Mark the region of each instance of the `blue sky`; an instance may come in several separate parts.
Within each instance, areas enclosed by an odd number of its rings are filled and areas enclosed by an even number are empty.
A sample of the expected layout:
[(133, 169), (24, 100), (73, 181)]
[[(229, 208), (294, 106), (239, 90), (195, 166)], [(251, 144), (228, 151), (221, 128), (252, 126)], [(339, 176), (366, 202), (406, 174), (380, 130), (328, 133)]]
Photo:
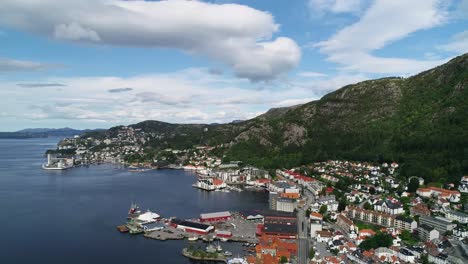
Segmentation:
[(2, 131), (11, 131), (29, 127), (46, 127), (105, 128), (120, 124), (129, 124), (149, 119), (181, 123), (209, 123), (251, 118), (272, 108), (293, 105), (318, 99), (325, 94), (348, 84), (368, 79), (390, 76), (409, 76), (441, 64), (458, 55), (468, 52), (468, 0), (307, 0), (186, 1), (180, 0), (158, 1), (79, 0), (4, 0), (0, 6), (0, 118)]

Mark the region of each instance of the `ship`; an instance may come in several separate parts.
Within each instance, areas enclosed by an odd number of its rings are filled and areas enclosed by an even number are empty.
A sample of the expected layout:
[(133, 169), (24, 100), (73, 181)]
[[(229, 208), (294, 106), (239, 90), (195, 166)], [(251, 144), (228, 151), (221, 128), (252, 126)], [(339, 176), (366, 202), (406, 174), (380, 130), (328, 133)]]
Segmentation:
[(141, 213), (139, 206), (135, 203), (132, 203), (128, 213), (128, 219), (138, 217)]

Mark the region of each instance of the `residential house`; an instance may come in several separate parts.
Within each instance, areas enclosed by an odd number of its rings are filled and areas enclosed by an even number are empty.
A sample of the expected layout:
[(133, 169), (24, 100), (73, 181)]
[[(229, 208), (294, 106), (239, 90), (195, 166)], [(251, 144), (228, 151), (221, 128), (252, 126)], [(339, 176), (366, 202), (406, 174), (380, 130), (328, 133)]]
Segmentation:
[(445, 215), (446, 218), (453, 221), (456, 221), (463, 224), (467, 224), (468, 222), (468, 214), (467, 214), (460, 212), (452, 210), (448, 210)]

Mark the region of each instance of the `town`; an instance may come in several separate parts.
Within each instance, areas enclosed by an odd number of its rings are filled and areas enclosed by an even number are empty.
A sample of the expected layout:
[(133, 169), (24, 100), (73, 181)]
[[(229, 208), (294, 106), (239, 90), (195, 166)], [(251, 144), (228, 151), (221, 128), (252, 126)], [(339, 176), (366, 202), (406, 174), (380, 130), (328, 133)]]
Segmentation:
[[(147, 142), (173, 136), (162, 134), (149, 134), (131, 127), (120, 127), (110, 138), (76, 137), (62, 140), (55, 151), (49, 152), (46, 168), (70, 168), (74, 166), (110, 162), (124, 164), (129, 171), (137, 172), (152, 169), (181, 169), (191, 171), (199, 176), (193, 186), (204, 191), (239, 191), (262, 190), (269, 193), (269, 210), (256, 210), (233, 212), (200, 212), (200, 216), (193, 219), (161, 218), (158, 214), (150, 212), (140, 213), (135, 205), (130, 212), (128, 223), (119, 227), (120, 232), (144, 233), (146, 237), (159, 240), (174, 239), (200, 240), (210, 243), (205, 250), (186, 248), (182, 250), (184, 256), (194, 259), (220, 261), (231, 263), (456, 263), (466, 263), (468, 259), (468, 176), (462, 177), (459, 182), (441, 184), (428, 182), (420, 177), (401, 177), (399, 164), (395, 162), (357, 162), (341, 160), (331, 160), (304, 165), (299, 167), (269, 170), (254, 167), (239, 161), (227, 161), (216, 155), (216, 146), (200, 146), (184, 149), (165, 148), (156, 153), (149, 154), (145, 148)], [(232, 252), (213, 249), (212, 243), (215, 239), (224, 242), (232, 241), (245, 243), (245, 253), (242, 257), (232, 258)]]

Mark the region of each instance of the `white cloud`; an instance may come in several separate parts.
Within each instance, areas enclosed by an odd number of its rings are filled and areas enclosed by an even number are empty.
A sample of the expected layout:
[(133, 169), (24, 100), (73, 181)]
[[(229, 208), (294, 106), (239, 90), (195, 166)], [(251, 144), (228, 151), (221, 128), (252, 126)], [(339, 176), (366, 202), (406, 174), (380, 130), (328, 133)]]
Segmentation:
[(439, 48), (443, 50), (458, 53), (467, 53), (468, 51), (468, 30), (467, 30), (457, 34), (452, 37), (452, 41), (444, 45), (441, 45)]
[(301, 56), (300, 48), (292, 39), (282, 37), (271, 38), (280, 29), (271, 14), (238, 4), (218, 4), (195, 1), (169, 0), (165, 1), (84, 0), (44, 0), (39, 2), (26, 0), (3, 0), (0, 6), (0, 25), (31, 32), (62, 40), (108, 45), (171, 48), (182, 50), (190, 54), (201, 55), (223, 63), (231, 67), (237, 76), (255, 81), (272, 79), (288, 71), (297, 65)]
[(77, 23), (73, 22), (69, 24), (60, 24), (56, 26), (54, 32), (54, 36), (56, 39), (63, 40), (69, 40), (73, 41), (86, 40), (97, 42), (100, 41), (100, 37), (98, 35), (95, 31), (90, 29), (84, 28), (80, 25)]
[(359, 13), (364, 7), (366, 0), (308, 0), (308, 6), (313, 16), (322, 16), (329, 12), (334, 14), (347, 13)]
[(323, 73), (310, 71), (305, 71), (304, 72), (300, 72), (297, 74), (299, 77), (312, 78), (316, 78), (325, 77), (328, 75)]
[(47, 68), (51, 65), (47, 65), (42, 63), (30, 61), (21, 60), (17, 60), (4, 58), (0, 58), (0, 74), (1, 72), (22, 71), (33, 71), (42, 70)]
[[(88, 123), (87, 127), (99, 127), (133, 123), (150, 119), (176, 123), (221, 123), (249, 119), (273, 107), (295, 105), (318, 99), (325, 93), (347, 84), (363, 80), (364, 76), (342, 75), (330, 78), (324, 77), (312, 80), (307, 78), (297, 79), (290, 82), (264, 86), (262, 89), (253, 89), (255, 85), (245, 80), (210, 74), (209, 69), (198, 68), (169, 73), (127, 77), (99, 76), (94, 77), (46, 78), (37, 81), (38, 84), (67, 83), (60, 91), (53, 89), (17, 89), (17, 82), (0, 82), (0, 98), (15, 98), (15, 100), (3, 100), (0, 106), (0, 111), (22, 123), (28, 123), (35, 120), (74, 124)], [(114, 89), (124, 89), (128, 92), (109, 93)], [(124, 87), (132, 87), (130, 91)]]
[(366, 11), (359, 21), (352, 25), (343, 28), (327, 40), (315, 44), (312, 46), (319, 48), (320, 52), (328, 55), (328, 60), (342, 65), (344, 70), (369, 73), (388, 74), (412, 74), (445, 62), (447, 60), (421, 60), (397, 58), (389, 58), (376, 56), (371, 53), (380, 49), (393, 42), (400, 40), (417, 31), (431, 28), (442, 24), (447, 20), (446, 4), (441, 0), (394, 0), (390, 1), (382, 0), (376, 0)]

